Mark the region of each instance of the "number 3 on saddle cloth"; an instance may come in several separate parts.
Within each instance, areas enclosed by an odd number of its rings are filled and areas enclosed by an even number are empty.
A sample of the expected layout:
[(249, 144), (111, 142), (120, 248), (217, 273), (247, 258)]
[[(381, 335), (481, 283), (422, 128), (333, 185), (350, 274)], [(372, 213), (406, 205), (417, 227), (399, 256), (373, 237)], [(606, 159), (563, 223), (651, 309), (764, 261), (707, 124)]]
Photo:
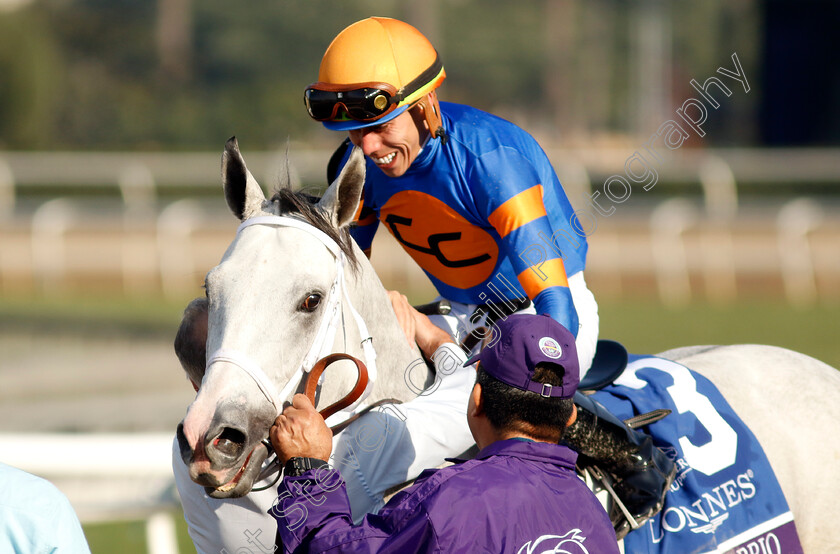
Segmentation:
[(620, 344), (609, 341), (599, 341), (599, 351), (592, 369), (581, 384), (581, 390), (594, 391), (593, 398), (622, 420), (663, 409), (670, 410), (671, 414), (645, 427), (653, 440), (677, 465), (677, 475), (666, 497), (663, 510), (624, 538), (625, 552), (751, 552), (749, 543), (762, 542), (773, 552), (802, 553), (792, 515), (768, 460), (756, 438), (709, 380), (678, 363), (657, 357), (630, 355), (625, 369), (613, 380), (615, 372), (622, 364), (627, 353)]

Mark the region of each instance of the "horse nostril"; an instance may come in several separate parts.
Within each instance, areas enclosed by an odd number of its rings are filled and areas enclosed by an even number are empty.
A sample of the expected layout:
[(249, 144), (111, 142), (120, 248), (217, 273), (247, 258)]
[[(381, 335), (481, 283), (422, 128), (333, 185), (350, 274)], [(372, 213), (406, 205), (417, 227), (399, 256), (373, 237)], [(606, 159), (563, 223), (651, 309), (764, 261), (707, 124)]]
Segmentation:
[(237, 459), (242, 452), (246, 441), (246, 437), (244, 433), (236, 429), (225, 427), (222, 431), (212, 442), (213, 447), (222, 454)]
[(184, 432), (183, 422), (178, 424), (176, 432), (177, 441), (178, 441), (180, 455), (186, 464), (189, 464), (192, 456), (193, 450), (188, 441)]

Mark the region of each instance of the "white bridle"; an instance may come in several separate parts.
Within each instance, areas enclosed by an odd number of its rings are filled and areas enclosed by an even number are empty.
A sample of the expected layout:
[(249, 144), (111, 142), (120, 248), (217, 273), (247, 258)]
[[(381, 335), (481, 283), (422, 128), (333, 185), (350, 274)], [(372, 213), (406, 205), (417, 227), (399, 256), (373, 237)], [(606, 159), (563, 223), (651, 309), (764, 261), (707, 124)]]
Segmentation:
[(336, 242), (325, 233), (309, 223), (299, 219), (286, 216), (267, 215), (254, 217), (243, 221), (237, 229), (237, 235), (245, 228), (255, 225), (262, 225), (295, 228), (306, 232), (318, 239), (332, 254), (336, 261), (336, 275), (329, 292), (320, 326), (308, 352), (285, 387), (278, 394), (274, 385), (260, 366), (243, 352), (231, 349), (219, 349), (208, 358), (206, 367), (208, 371), (214, 363), (223, 362), (232, 364), (243, 370), (252, 378), (269, 401), (275, 408), (278, 415), (282, 412), (283, 403), (299, 385), (305, 373), (309, 372), (317, 361), (331, 352), (339, 325), (343, 326), (341, 315), (341, 299), (345, 298), (348, 307), (358, 328), (367, 368), (369, 381), (367, 387), (359, 399), (343, 411), (350, 412), (356, 407), (369, 395), (376, 377), (375, 352), (372, 339), (363, 318), (354, 307), (347, 289), (344, 277), (344, 269), (347, 263), (346, 257)]

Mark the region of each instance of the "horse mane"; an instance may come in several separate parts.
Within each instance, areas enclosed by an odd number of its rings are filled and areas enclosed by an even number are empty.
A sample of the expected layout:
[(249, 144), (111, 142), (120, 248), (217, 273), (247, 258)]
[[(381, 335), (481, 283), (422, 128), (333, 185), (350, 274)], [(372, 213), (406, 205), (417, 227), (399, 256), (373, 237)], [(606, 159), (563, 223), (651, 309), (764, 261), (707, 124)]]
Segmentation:
[(352, 239), (346, 228), (338, 229), (333, 226), (325, 214), (316, 205), (321, 198), (301, 191), (295, 191), (288, 187), (277, 188), (270, 202), (277, 204), (278, 215), (291, 214), (300, 215), (304, 220), (323, 232), (339, 245), (339, 247), (352, 267), (358, 268), (358, 260), (352, 245)]

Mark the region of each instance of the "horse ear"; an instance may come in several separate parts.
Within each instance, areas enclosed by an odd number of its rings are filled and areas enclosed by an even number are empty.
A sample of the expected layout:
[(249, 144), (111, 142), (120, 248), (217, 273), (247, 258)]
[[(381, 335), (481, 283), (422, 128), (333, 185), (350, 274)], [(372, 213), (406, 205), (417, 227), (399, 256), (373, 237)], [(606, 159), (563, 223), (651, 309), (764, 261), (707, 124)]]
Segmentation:
[(222, 177), (227, 204), (236, 217), (243, 221), (260, 212), (266, 199), (262, 189), (247, 168), (239, 149), (236, 137), (231, 137), (226, 143), (222, 161)]
[(354, 147), (347, 162), (338, 177), (328, 188), (317, 205), (327, 213), (332, 223), (336, 228), (340, 228), (352, 222), (358, 207), (364, 186), (365, 174), (365, 165), (364, 156), (360, 148)]

